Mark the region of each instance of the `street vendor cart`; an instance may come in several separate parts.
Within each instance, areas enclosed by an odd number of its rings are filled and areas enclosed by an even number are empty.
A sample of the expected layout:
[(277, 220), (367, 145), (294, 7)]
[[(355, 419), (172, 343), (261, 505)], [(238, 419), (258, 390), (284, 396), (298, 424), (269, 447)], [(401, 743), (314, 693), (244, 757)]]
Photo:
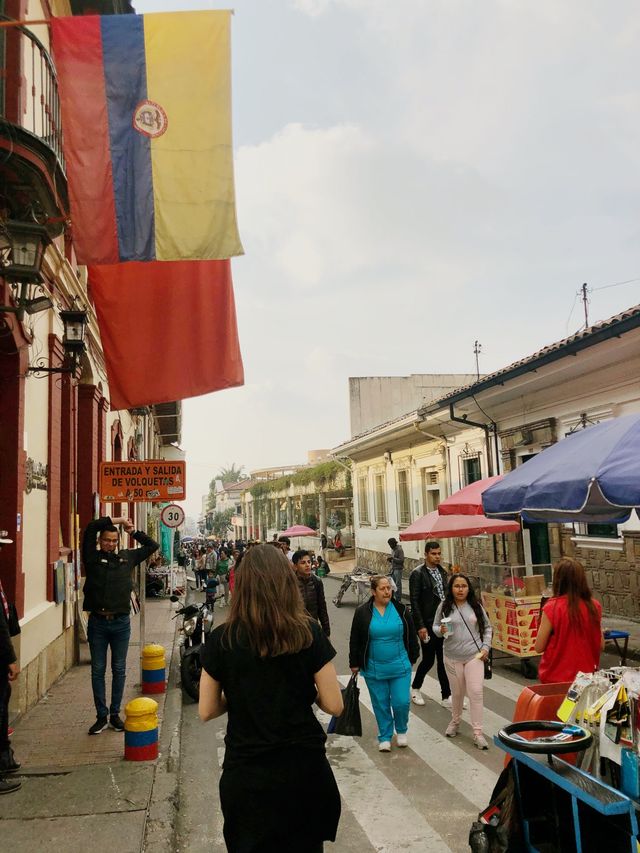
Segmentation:
[(514, 565), (484, 563), (479, 565), (477, 574), (483, 606), (487, 612), (493, 629), (492, 647), (495, 651), (518, 658), (521, 663), (521, 670), (525, 677), (536, 677), (536, 671), (529, 660), (538, 654), (535, 649), (542, 599), (551, 595), (550, 591), (552, 570), (550, 564)]

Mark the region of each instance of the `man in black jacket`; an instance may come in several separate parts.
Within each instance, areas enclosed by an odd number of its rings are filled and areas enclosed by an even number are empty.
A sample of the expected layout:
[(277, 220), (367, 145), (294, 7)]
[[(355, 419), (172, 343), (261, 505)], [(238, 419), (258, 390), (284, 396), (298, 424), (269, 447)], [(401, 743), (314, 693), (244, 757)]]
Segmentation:
[(293, 554), (292, 562), (305, 608), (309, 614), (314, 620), (319, 622), (326, 636), (330, 637), (330, 625), (322, 581), (311, 570), (311, 554), (305, 550), (298, 550)]
[[(20, 788), (21, 784), (18, 780), (4, 778), (5, 774), (13, 773), (22, 766), (16, 760), (10, 744), (8, 730), (8, 709), (11, 692), (11, 683), (17, 679), (20, 669), (11, 639), (8, 622), (9, 614), (9, 607), (0, 581), (0, 794), (10, 793)], [(5, 538), (6, 532), (0, 530), (0, 544), (10, 544), (12, 540)]]
[(445, 596), (448, 580), (447, 573), (440, 563), (441, 555), (440, 543), (428, 540), (425, 545), (425, 563), (413, 570), (409, 578), (411, 608), (414, 621), (421, 643), (422, 659), (416, 670), (412, 685), (412, 701), (417, 705), (425, 705), (420, 689), (426, 675), (437, 658), (437, 673), (442, 695), (442, 703), (449, 708), (451, 703), (451, 691), (443, 660), (443, 637), (435, 635), (432, 628), (436, 609)]
[[(84, 610), (89, 611), (88, 638), (91, 654), (91, 679), (97, 718), (89, 730), (90, 735), (97, 735), (109, 726), (117, 731), (124, 731), (124, 725), (119, 715), (126, 677), (126, 663), (130, 634), (130, 598), (135, 567), (146, 559), (159, 548), (159, 544), (141, 531), (135, 531), (131, 519), (103, 517), (88, 523), (84, 533), (82, 544), (82, 558), (86, 575), (84, 590)], [(141, 544), (142, 548), (117, 550), (119, 537), (116, 525), (120, 525), (125, 533), (132, 534), (134, 539)], [(106, 703), (106, 662), (107, 648), (111, 649), (112, 686), (110, 707)]]

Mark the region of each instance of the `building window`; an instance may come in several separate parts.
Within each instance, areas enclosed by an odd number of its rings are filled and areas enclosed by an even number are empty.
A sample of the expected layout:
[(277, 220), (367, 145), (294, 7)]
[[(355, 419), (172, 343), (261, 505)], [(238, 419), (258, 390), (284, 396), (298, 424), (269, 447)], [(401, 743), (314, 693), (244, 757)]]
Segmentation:
[(386, 496), (385, 477), (384, 473), (374, 475), (375, 499), (375, 515), (377, 524), (387, 524)]
[(424, 511), (425, 514), (437, 510), (440, 500), (439, 476), (437, 472), (422, 469), (422, 496)]
[(481, 479), (481, 472), (480, 455), (475, 456), (469, 456), (462, 459), (463, 465), (463, 472), (465, 485), (468, 485)]
[(399, 525), (409, 525), (411, 521), (410, 487), (409, 482), (409, 473), (408, 469), (400, 469), (397, 473), (398, 507)]
[(366, 475), (358, 477), (358, 505), (359, 521), (361, 525), (370, 525), (368, 501), (368, 478)]
[(574, 528), (578, 535), (599, 538), (619, 539), (619, 534), (617, 524), (595, 523), (577, 523)]

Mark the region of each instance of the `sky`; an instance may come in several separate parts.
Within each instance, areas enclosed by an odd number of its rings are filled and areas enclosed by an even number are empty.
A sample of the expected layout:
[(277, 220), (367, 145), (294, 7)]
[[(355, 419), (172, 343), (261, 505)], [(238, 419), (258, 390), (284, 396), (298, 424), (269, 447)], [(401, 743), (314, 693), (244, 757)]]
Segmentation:
[[(233, 462), (247, 469), (304, 463), (309, 449), (334, 447), (349, 438), (348, 377), (475, 371), (474, 340), (481, 342), (480, 371), (489, 373), (579, 329), (585, 320), (577, 292), (584, 281), (590, 288), (589, 320), (594, 323), (640, 302), (640, 12), (636, 2), (601, 3), (590, 0), (395, 0), (236, 0), (232, 22), (234, 159), (239, 227), (246, 255), (232, 261), (245, 379), (244, 387), (183, 401), (183, 448), (187, 453), (188, 513), (197, 514), (212, 476)], [(138, 13), (229, 7), (209, 0), (133, 0)]]

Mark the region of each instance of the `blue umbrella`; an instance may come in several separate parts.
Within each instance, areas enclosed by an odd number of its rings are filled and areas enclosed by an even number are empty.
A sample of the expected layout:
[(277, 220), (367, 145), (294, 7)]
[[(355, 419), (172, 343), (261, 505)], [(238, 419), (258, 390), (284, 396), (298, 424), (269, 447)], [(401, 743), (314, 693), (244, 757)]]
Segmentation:
[(530, 522), (543, 521), (569, 522), (573, 521), (621, 523), (629, 518), (632, 509), (640, 507), (640, 414), (633, 414), (606, 421), (577, 432), (556, 443), (506, 475), (502, 480), (482, 493), (482, 502), (485, 514), (490, 517), (508, 517), (521, 513), (523, 519)]

